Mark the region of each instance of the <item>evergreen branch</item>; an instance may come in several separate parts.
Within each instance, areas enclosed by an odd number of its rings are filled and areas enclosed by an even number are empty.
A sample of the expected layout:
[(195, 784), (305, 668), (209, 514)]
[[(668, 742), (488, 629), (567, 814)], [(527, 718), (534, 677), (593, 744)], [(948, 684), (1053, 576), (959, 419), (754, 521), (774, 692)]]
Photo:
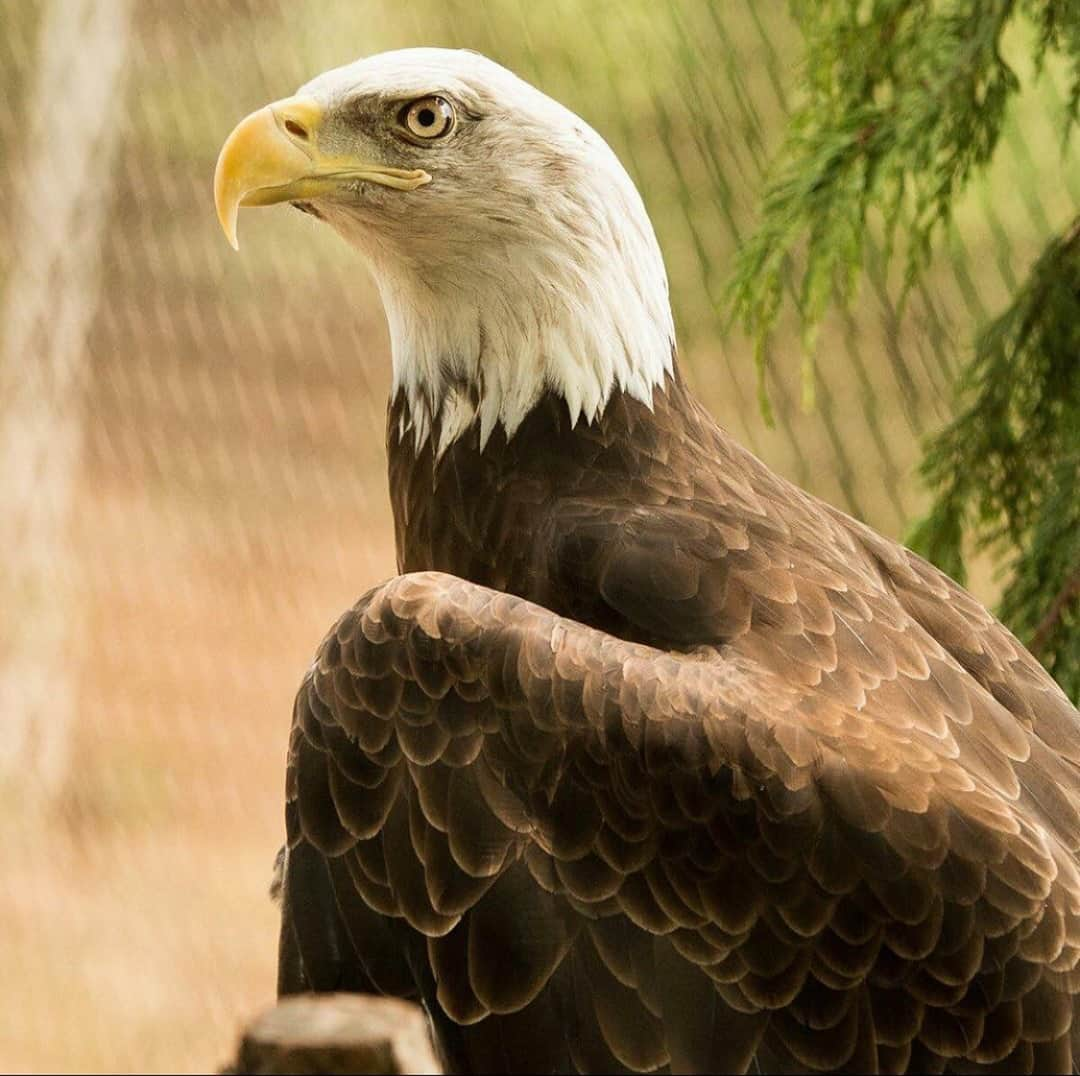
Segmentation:
[(1041, 70), (1048, 52), (1055, 52), (1070, 59), (1070, 79), (1065, 129), (1063, 133), (1063, 143), (1068, 138), (1072, 128), (1080, 119), (1080, 0), (1041, 0), (1025, 4), (1025, 11), (1037, 27), (1038, 37), (1035, 57), (1037, 70)]
[[(807, 42), (803, 103), (795, 112), (763, 197), (760, 224), (737, 255), (727, 294), (730, 313), (754, 338), (760, 392), (765, 410), (766, 342), (780, 310), (784, 289), (792, 279), (808, 352), (816, 326), (830, 305), (848, 306), (863, 262), (871, 211), (878, 210), (884, 222), (886, 265), (902, 237), (904, 295), (931, 260), (933, 240), (950, 220), (955, 200), (975, 172), (991, 161), (1019, 80), (1001, 55), (1002, 34), (1022, 16), (1033, 22), (1036, 72), (1053, 52), (1071, 66), (1063, 137), (1080, 118), (1080, 0), (792, 0)], [(1040, 657), (1074, 698), (1080, 698), (1080, 610), (1074, 582), (1080, 559), (1080, 228), (1080, 217), (1042, 255), (1006, 310), (981, 333), (960, 385), (958, 414), (928, 445), (921, 472), (936, 494), (930, 510), (909, 535), (910, 543), (962, 583), (968, 538), (1008, 567), (1009, 574), (999, 613), (1014, 630), (1038, 648)]]
[(908, 536), (910, 545), (962, 581), (963, 541), (969, 531), (977, 547), (989, 550), (1011, 570), (999, 613), (1029, 643), (1074, 699), (1080, 697), (1080, 611), (1075, 583), (1080, 563), (1080, 299), (1080, 215), (1049, 245), (1017, 292), (1010, 306), (981, 334), (961, 385), (962, 408), (953, 420), (928, 443), (921, 471), (937, 494), (929, 511)]
[(737, 254), (726, 297), (730, 314), (754, 339), (760, 379), (764, 380), (765, 344), (778, 316), (790, 265), (802, 266), (795, 297), (809, 347), (814, 330), (830, 304), (849, 305), (862, 263), (870, 209), (880, 209), (886, 227), (886, 261), (893, 254), (895, 237), (902, 233), (905, 244), (904, 295), (930, 261), (933, 237), (950, 219), (953, 203), (974, 172), (992, 159), (1009, 104), (1020, 84), (999, 50), (1002, 35), (1021, 9), (1037, 24), (1036, 61), (1040, 65), (1051, 51), (1069, 59), (1074, 72), (1066, 127), (1076, 119), (1080, 102), (1080, 0), (877, 0), (867, 8), (844, 0), (795, 0), (793, 6), (807, 40), (803, 104), (795, 111), (763, 197), (759, 226)]
[(1055, 596), (1043, 619), (1038, 624), (1031, 637), (1029, 646), (1033, 654), (1038, 657), (1045, 649), (1049, 640), (1060, 623), (1064, 611), (1069, 604), (1080, 597), (1080, 568), (1078, 568), (1068, 580), (1065, 585)]

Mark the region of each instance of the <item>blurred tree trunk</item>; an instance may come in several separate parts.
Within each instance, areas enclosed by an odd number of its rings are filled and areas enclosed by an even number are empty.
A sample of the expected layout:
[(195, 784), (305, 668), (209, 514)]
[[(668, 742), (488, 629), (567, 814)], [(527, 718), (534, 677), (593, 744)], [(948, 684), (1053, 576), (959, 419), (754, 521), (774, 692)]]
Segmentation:
[(78, 623), (79, 591), (70, 537), (73, 499), (82, 450), (88, 330), (98, 302), (101, 281), (100, 261), (118, 133), (122, 125), (124, 68), (131, 28), (131, 0), (50, 0), (42, 12), (33, 82), (26, 93), (19, 150), (8, 159), (4, 184), (12, 192), (9, 271), (0, 313), (0, 734), (0, 787), (17, 782), (20, 796), (44, 800), (58, 789), (67, 771), (78, 664), (72, 653), (73, 625)]

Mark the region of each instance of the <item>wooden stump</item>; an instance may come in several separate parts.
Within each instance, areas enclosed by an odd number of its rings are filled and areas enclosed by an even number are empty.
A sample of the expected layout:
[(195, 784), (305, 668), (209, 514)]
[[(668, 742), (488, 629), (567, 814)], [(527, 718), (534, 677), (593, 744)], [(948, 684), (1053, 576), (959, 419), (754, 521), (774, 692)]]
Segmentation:
[(420, 1007), (402, 1000), (357, 994), (316, 994), (287, 997), (255, 1019), (244, 1032), (236, 1061), (223, 1072), (243, 1074), (441, 1073), (432, 1048), (426, 1015)]

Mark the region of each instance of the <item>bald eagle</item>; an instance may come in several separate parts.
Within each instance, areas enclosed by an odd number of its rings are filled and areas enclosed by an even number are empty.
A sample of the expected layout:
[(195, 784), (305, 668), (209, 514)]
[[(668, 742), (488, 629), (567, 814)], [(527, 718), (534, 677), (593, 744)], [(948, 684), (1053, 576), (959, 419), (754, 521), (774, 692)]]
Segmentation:
[(766, 1071), (1071, 1071), (1080, 1061), (1080, 871), (1080, 715), (1032, 656), (977, 600), (919, 557), (782, 479), (731, 439), (693, 398), (678, 370), (664, 261), (638, 192), (610, 149), (582, 120), (500, 66), (471, 52), (413, 48), (371, 57), (328, 73), (243, 120), (223, 145), (214, 182), (219, 219), (234, 245), (238, 206), (292, 202), (326, 222), (354, 246), (377, 280), (393, 339), (387, 443), (399, 576), (369, 591), (331, 628), (297, 694), (288, 752), (279, 992), (358, 990), (416, 998), (427, 1009), (444, 1065), (457, 1072)]

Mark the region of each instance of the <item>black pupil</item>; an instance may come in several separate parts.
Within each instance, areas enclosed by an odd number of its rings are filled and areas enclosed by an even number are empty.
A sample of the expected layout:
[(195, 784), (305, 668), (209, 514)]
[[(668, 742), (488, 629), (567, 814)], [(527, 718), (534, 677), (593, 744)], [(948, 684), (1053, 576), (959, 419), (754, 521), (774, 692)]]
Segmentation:
[(436, 118), (435, 112), (430, 108), (422, 108), (418, 114), (418, 119), (421, 126), (428, 127), (434, 125)]

